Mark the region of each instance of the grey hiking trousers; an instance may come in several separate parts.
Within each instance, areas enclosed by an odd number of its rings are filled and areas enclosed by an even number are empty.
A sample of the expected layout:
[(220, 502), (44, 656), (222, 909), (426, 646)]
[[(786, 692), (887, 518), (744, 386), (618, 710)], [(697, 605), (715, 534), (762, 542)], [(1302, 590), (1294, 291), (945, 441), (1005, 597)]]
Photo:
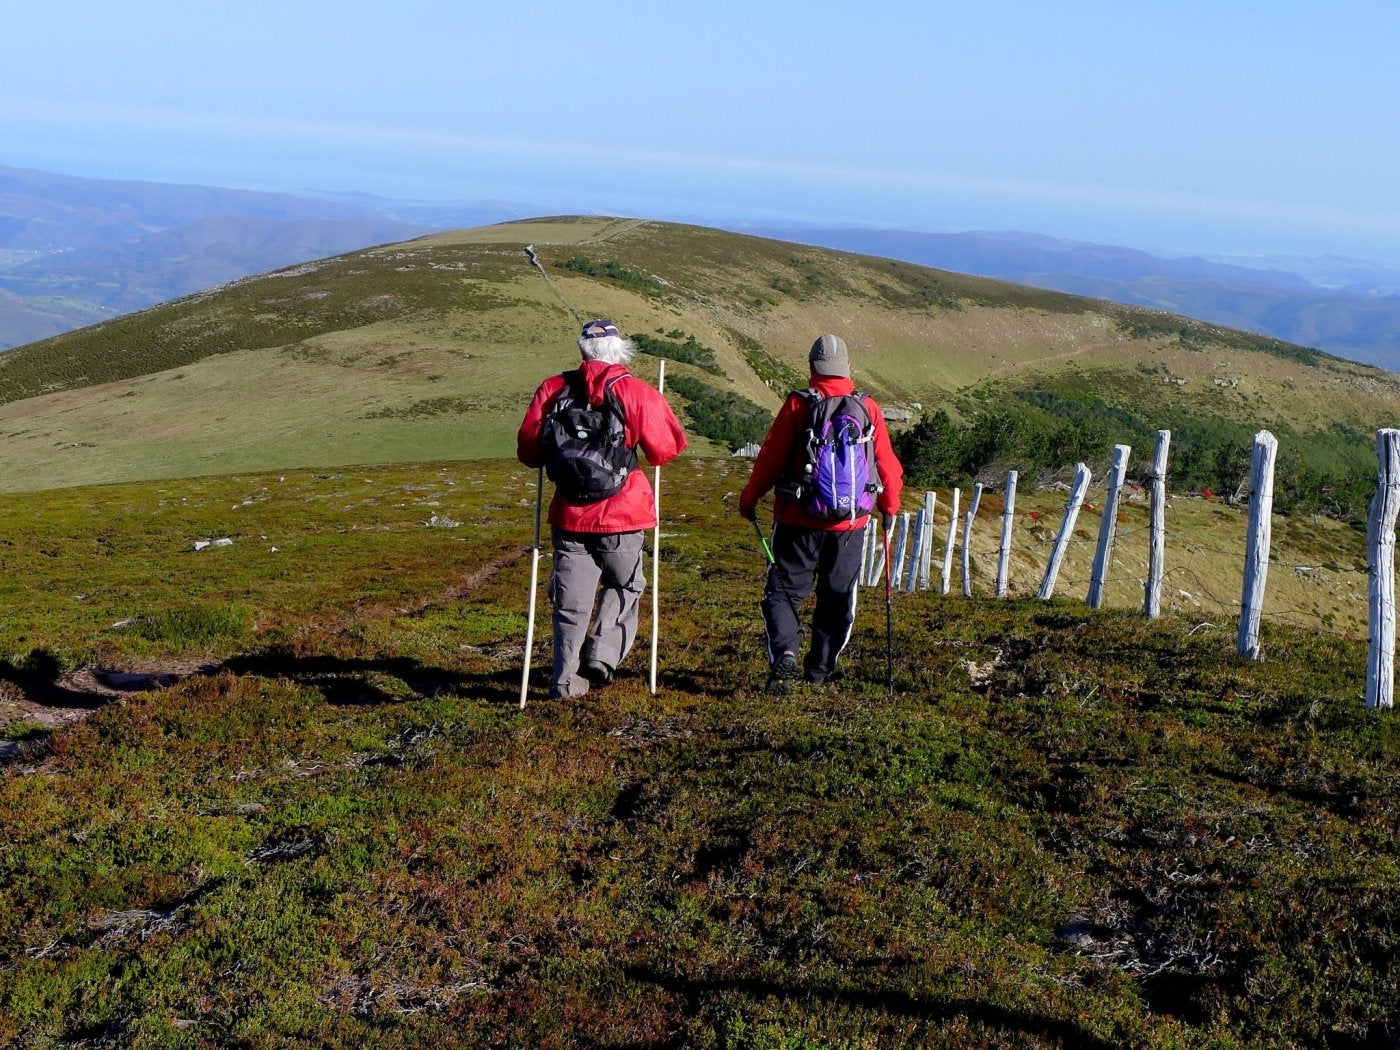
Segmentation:
[(609, 534), (590, 534), (569, 532), (553, 527), (554, 569), (547, 588), (553, 607), (553, 635), (554, 657), (550, 693), (551, 698), (583, 696), (590, 685), (578, 672), (581, 662), (593, 660), (614, 670), (630, 650), (637, 633), (640, 599), (645, 583), (641, 557), (645, 539), (644, 531)]

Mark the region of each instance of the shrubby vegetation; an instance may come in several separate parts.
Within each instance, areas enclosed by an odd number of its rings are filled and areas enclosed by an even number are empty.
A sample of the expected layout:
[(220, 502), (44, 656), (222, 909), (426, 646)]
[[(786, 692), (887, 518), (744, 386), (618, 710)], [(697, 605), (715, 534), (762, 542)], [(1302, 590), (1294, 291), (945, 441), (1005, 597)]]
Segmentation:
[(679, 330), (672, 330), (663, 338), (642, 333), (629, 336), (641, 351), (650, 355), (693, 365), (713, 374), (723, 376), (724, 372), (716, 360), (714, 351), (701, 343), (692, 335)]
[(471, 411), (474, 407), (470, 401), (465, 398), (449, 396), (417, 400), (407, 405), (390, 406), (365, 414), (364, 419), (425, 419), (450, 414), (464, 414)]
[(1142, 312), (1135, 312), (1120, 317), (1116, 327), (1135, 339), (1173, 338), (1186, 348), (1200, 351), (1211, 345), (1219, 345), (1248, 348), (1311, 366), (1321, 365), (1331, 355), (1306, 347), (1291, 344), (1267, 337), (1221, 328), (1217, 326), (1172, 315), (1163, 315), (1159, 318)]
[(684, 376), (668, 377), (668, 385), (687, 400), (686, 413), (694, 431), (711, 440), (735, 450), (748, 443), (763, 441), (773, 417), (772, 413), (738, 394), (719, 390), (699, 380)]
[[(1017, 391), (992, 405), (985, 405), (958, 423), (943, 409), (924, 415), (913, 427), (893, 435), (897, 452), (911, 482), (924, 485), (964, 484), (980, 477), (986, 481), (1010, 468), (1031, 475), (1060, 470), (1082, 460), (1103, 470), (1115, 444), (1128, 444), (1135, 450), (1128, 475), (1145, 481), (1158, 428), (1172, 431), (1168, 486), (1178, 490), (1209, 490), (1223, 497), (1233, 497), (1248, 481), (1254, 429), (1220, 417), (1188, 414), (1176, 408), (1148, 419), (1145, 411), (1114, 405), (1091, 393), (1041, 387)], [(1275, 472), (1275, 508), (1282, 513), (1324, 513), (1348, 522), (1364, 522), (1375, 484), (1374, 451), (1369, 436), (1338, 424), (1324, 433), (1300, 434), (1285, 427), (1272, 428), (1281, 445)]]
[(614, 260), (598, 263), (588, 258), (575, 256), (560, 264), (561, 268), (586, 275), (614, 281), (631, 290), (653, 296), (659, 294), (660, 290), (655, 280), (645, 274), (625, 268)]
[(726, 332), (739, 348), (749, 366), (760, 379), (771, 389), (778, 392), (783, 392), (804, 387), (807, 380), (797, 370), (785, 364), (763, 348), (757, 340), (730, 327)]

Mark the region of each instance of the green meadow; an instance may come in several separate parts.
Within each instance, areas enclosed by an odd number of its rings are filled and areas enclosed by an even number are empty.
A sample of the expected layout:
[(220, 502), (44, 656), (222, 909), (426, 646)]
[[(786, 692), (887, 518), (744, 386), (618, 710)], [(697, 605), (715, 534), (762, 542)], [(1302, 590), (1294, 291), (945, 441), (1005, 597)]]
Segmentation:
[(1059, 494), (1026, 492), (1018, 502), (1013, 597), (990, 598), (998, 506), (985, 500), (974, 542), (974, 594), (902, 593), (892, 597), (895, 690), (887, 692), (884, 588), (866, 590), (840, 685), (766, 697), (759, 618), (763, 557), (732, 505), (747, 464), (689, 455), (663, 471), (660, 686), (649, 695), (645, 640), (614, 685), (573, 703), (544, 700), (548, 629), (537, 640), (530, 704), (518, 710), (536, 476), (504, 459), (299, 468), (11, 494), (6, 498), (0, 632), (0, 825), (0, 1041), (18, 1045), (225, 1045), (859, 1047), (1381, 1047), (1396, 1039), (1400, 753), (1393, 714), (1363, 709), (1365, 655), (1363, 554), (1357, 530), (1322, 521), (1277, 529), (1273, 581), (1327, 591), (1330, 627), (1271, 589), (1261, 663), (1237, 659), (1228, 607), (1200, 606), (1204, 594), (1236, 598), (1244, 512), (1199, 499), (1172, 500), (1169, 555), (1164, 617), (1141, 617), (1139, 507), (1125, 506), (1107, 609), (1083, 607), (1096, 518), (1086, 510), (1054, 600), (1033, 599)]

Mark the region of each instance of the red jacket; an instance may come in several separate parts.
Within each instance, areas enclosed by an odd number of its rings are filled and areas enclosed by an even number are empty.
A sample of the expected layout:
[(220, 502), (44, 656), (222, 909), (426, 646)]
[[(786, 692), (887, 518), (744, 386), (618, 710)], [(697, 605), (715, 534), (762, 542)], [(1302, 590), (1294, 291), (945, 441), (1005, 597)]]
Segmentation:
[[(792, 393), (787, 399), (775, 418), (756, 458), (750, 478), (739, 498), (739, 509), (743, 512), (753, 511), (764, 494), (791, 475), (796, 465), (808, 420), (808, 402), (799, 393)], [(874, 429), (875, 469), (883, 488), (875, 503), (882, 515), (898, 514), (903, 481), (902, 467), (895, 456), (881, 410), (873, 398), (867, 395), (864, 402)], [(845, 530), (865, 528), (869, 515), (858, 516), (854, 521), (845, 519), (831, 520), (814, 518), (804, 513), (798, 504), (780, 495), (775, 498), (774, 517), (778, 523), (812, 529)], [(811, 374), (810, 386), (826, 396), (854, 393), (856, 387), (850, 378)]]
[[(687, 447), (686, 437), (668, 402), (654, 387), (630, 374), (625, 366), (589, 360), (581, 365), (590, 404), (603, 404), (605, 383), (615, 376), (623, 376), (612, 389), (624, 408), (627, 445), (639, 448), (651, 466), (659, 466), (671, 461)], [(644, 468), (631, 471), (617, 495), (592, 503), (577, 503), (555, 493), (548, 512), (548, 523), (566, 531), (599, 534), (640, 531), (656, 526), (655, 495)], [(536, 391), (528, 407), (517, 436), (517, 457), (527, 467), (537, 468), (543, 466), (542, 436), (546, 414), (567, 383), (561, 374), (546, 379)]]

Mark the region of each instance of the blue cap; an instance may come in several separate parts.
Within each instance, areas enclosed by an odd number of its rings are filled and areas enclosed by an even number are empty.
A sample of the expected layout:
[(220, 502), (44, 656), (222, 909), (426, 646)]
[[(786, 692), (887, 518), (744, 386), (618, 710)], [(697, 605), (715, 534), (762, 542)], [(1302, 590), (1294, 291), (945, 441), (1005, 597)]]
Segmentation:
[(606, 319), (596, 319), (588, 322), (582, 327), (581, 338), (597, 338), (607, 336), (620, 336), (620, 331), (612, 322)]

